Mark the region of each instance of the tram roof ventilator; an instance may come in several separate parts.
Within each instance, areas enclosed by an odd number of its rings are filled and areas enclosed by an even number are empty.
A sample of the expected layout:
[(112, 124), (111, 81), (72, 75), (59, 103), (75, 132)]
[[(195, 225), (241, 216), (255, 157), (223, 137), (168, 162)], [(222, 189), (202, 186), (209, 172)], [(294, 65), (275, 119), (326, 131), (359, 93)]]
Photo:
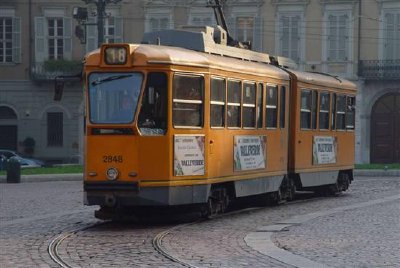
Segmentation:
[(216, 26), (215, 28), (208, 26), (183, 26), (181, 30), (167, 30), (152, 32), (146, 32), (143, 37), (142, 44), (149, 44), (169, 46), (179, 47), (196, 51), (244, 60), (269, 64), (292, 69), (297, 69), (297, 65), (295, 62), (288, 58), (277, 56), (272, 56), (266, 53), (257, 52), (247, 49), (230, 46), (227, 43), (227, 32), (220, 26)]

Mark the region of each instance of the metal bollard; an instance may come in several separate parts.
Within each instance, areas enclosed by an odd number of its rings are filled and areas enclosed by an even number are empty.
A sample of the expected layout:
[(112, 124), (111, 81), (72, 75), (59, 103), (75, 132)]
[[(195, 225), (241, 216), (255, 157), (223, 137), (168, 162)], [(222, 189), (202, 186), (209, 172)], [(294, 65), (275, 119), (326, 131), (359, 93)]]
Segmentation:
[(8, 160), (7, 167), (7, 183), (20, 183), (21, 177), (21, 165), (17, 157), (12, 157)]

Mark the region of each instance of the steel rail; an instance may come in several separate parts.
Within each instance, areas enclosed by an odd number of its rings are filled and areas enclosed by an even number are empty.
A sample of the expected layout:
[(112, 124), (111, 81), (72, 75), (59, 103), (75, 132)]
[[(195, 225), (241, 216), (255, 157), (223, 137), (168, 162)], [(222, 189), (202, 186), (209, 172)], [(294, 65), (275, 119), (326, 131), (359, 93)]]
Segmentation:
[(60, 234), (56, 237), (52, 239), (48, 246), (48, 252), (50, 256), (51, 259), (61, 267), (64, 268), (73, 268), (74, 266), (70, 264), (61, 257), (58, 251), (58, 249), (62, 242), (66, 239), (80, 231), (81, 231), (97, 226), (102, 225), (109, 222), (102, 222), (98, 223), (90, 224), (68, 231), (64, 232)]

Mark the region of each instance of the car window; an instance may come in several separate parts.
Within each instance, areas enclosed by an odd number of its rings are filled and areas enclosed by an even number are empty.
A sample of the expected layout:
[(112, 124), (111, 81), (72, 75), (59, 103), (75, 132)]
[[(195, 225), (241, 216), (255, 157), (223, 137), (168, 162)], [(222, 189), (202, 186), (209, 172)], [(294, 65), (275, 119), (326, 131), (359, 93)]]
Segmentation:
[(1, 152), (1, 155), (2, 153), (5, 157), (9, 158), (15, 155), (11, 152), (3, 151), (5, 152)]

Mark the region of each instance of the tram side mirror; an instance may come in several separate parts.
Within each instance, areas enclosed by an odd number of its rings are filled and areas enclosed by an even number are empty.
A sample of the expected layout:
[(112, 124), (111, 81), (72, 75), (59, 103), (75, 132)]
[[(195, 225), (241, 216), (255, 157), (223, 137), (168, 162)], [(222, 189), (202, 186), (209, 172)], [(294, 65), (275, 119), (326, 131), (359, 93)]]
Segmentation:
[(64, 86), (64, 81), (56, 77), (55, 79), (54, 96), (54, 101), (60, 101), (62, 98)]

